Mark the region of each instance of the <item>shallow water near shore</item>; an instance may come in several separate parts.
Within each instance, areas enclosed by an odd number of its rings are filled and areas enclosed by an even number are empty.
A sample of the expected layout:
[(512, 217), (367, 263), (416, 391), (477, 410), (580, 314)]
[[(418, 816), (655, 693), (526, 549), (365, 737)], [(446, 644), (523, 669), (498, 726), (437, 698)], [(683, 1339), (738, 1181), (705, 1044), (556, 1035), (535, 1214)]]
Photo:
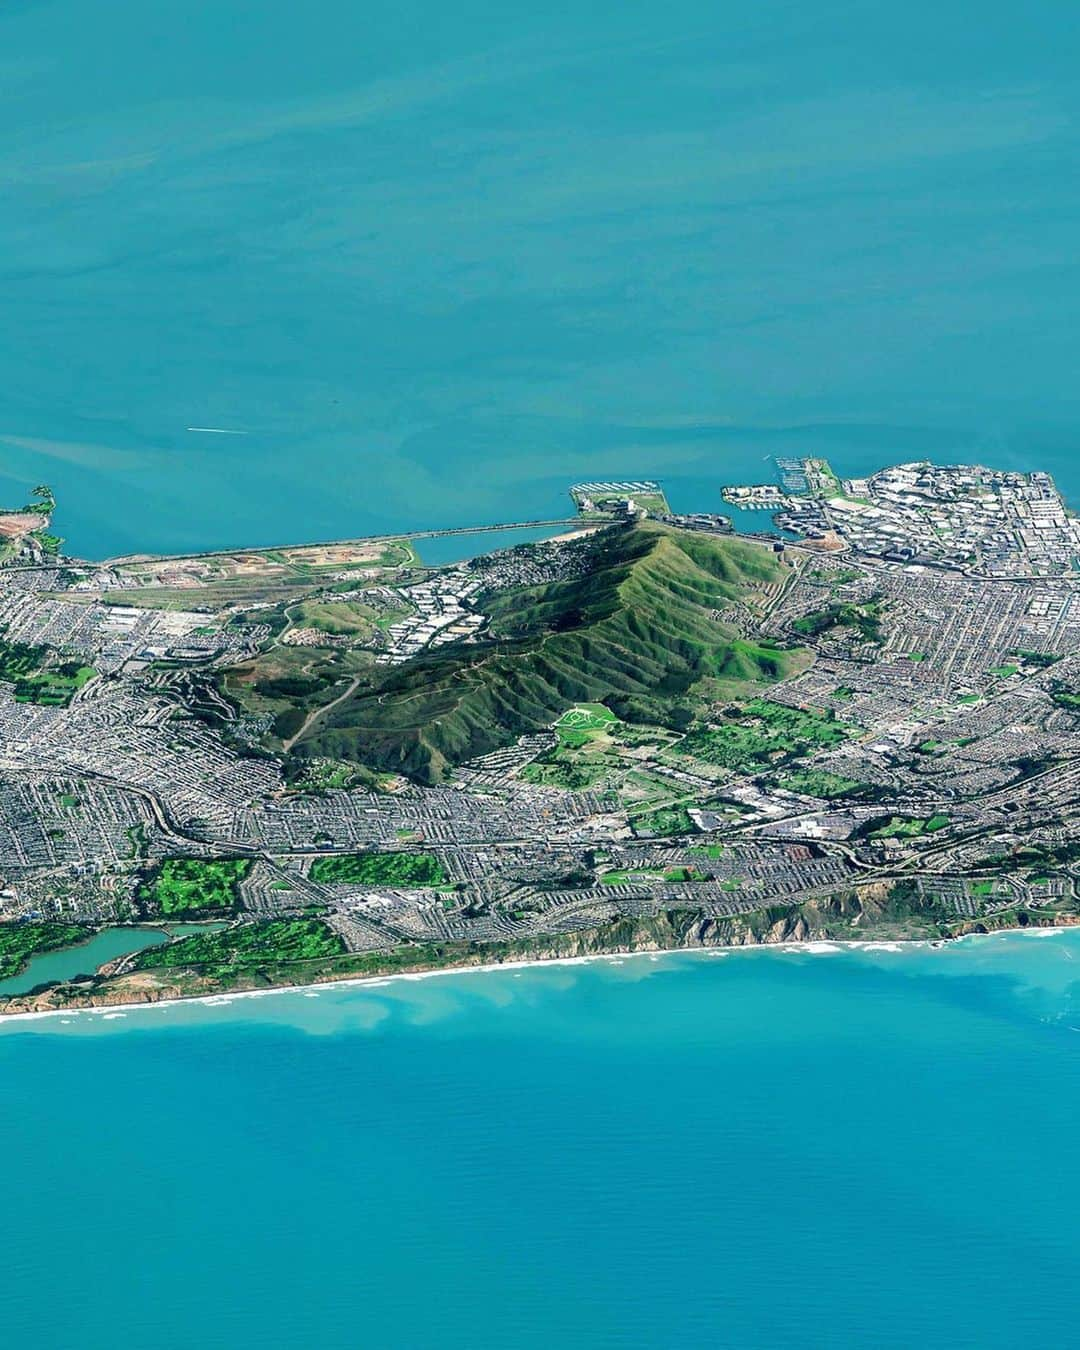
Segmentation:
[[(0, 1037), (0, 1131), (12, 1168), (5, 1191), (10, 1242), (0, 1289), (0, 1314), (13, 1340), (101, 1347), (137, 1340), (157, 1347), (322, 1344), (402, 1347), (613, 1346), (1009, 1346), (1065, 1343), (1071, 1336), (1080, 1164), (1071, 1140), (1080, 1106), (1080, 931), (970, 938), (941, 949), (883, 945), (650, 956), (386, 981), (371, 985), (6, 1024)], [(64, 1298), (51, 1294), (62, 1247)]]

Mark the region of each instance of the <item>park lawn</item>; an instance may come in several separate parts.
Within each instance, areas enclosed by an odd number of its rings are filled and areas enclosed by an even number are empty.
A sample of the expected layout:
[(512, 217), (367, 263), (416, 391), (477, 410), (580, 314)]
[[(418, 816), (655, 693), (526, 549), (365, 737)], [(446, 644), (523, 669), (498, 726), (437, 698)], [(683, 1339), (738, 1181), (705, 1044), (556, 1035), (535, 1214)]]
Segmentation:
[(881, 637), (880, 598), (875, 597), (863, 603), (845, 602), (836, 602), (823, 609), (806, 614), (792, 621), (791, 627), (794, 632), (805, 637), (816, 637), (838, 628), (847, 627), (855, 630), (863, 640), (878, 643)]
[(634, 868), (636, 869), (615, 870), (604, 873), (598, 878), (602, 885), (614, 885), (630, 883), (637, 881), (658, 881), (663, 879), (665, 873), (659, 869)]
[(40, 669), (48, 655), (48, 649), (42, 646), (15, 641), (9, 641), (0, 636), (0, 679), (11, 681), (19, 681), (32, 675)]
[(47, 706), (66, 706), (75, 692), (96, 674), (93, 668), (72, 660), (53, 665), (46, 664), (50, 658), (50, 650), (43, 646), (7, 640), (0, 636), (0, 679), (14, 682), (14, 698), (19, 702)]
[(316, 882), (378, 885), (400, 888), (435, 886), (447, 883), (447, 875), (439, 859), (430, 854), (403, 852), (371, 852), (373, 853), (332, 855), (318, 858), (313, 862), (310, 873), (311, 879)]
[(69, 703), (75, 692), (82, 688), (96, 673), (93, 667), (79, 665), (75, 662), (68, 662), (56, 667), (49, 667), (18, 680), (14, 689), (14, 697), (17, 702), (46, 706), (64, 707)]

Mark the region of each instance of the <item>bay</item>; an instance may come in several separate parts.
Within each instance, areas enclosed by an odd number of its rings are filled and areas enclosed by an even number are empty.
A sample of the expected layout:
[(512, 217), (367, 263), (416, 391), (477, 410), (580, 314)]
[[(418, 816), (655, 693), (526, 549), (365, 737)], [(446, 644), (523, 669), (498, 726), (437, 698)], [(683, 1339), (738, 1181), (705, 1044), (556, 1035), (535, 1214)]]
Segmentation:
[(563, 525), (552, 527), (531, 527), (421, 538), (414, 543), (421, 562), (429, 566), (440, 566), (465, 561), (490, 552), (510, 549), (523, 544), (539, 542), (566, 533), (572, 526)]
[(472, 0), (448, 8), (428, 0), (313, 0), (304, 6), (181, 0), (21, 0), (0, 7), (0, 304), (0, 502), (48, 480), (61, 497), (56, 527), (78, 556), (252, 545), (563, 516), (569, 482), (607, 476), (661, 477), (676, 509), (719, 510), (721, 483), (761, 477), (765, 453), (826, 453), (849, 474), (914, 457), (1050, 470), (1079, 504), (1076, 449), (1077, 175), (1080, 33), (1067, 0), (1006, 3), (764, 0), (754, 7), (627, 0), (540, 7)]

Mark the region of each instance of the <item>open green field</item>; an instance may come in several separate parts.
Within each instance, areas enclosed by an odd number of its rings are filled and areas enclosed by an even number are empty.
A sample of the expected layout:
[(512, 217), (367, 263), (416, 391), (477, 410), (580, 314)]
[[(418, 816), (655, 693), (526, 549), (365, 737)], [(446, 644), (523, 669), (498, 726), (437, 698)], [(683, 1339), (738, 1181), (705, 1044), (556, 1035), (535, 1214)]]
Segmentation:
[(94, 930), (85, 926), (55, 922), (32, 922), (11, 921), (0, 923), (0, 979), (6, 979), (21, 972), (33, 956), (57, 949), (75, 945), (88, 939)]
[(385, 629), (415, 611), (413, 606), (403, 603), (397, 608), (389, 610), (370, 605), (357, 598), (344, 599), (323, 593), (289, 606), (287, 612), (291, 628), (312, 628), (333, 637), (349, 637), (361, 642), (367, 640), (379, 629)]
[(321, 795), (331, 791), (346, 789), (355, 786), (373, 787), (371, 772), (351, 763), (326, 760), (311, 760), (302, 762), (302, 772), (288, 783), (287, 792)]
[(857, 580), (862, 574), (857, 570), (839, 568), (835, 569), (813, 568), (804, 574), (807, 579), (823, 583), (832, 588), (836, 588)]
[(659, 516), (671, 514), (671, 508), (663, 492), (655, 493), (642, 493), (634, 496), (634, 502), (638, 509), (646, 511), (650, 516)]
[[(372, 654), (363, 650), (277, 645), (255, 656), (249, 661), (220, 673), (221, 692), (251, 714), (272, 718), (271, 732), (267, 739), (271, 749), (280, 749), (280, 743), (298, 730), (310, 712), (334, 700), (357, 674), (372, 665)], [(334, 756), (319, 756), (330, 760)]]
[(136, 892), (140, 903), (167, 917), (210, 912), (217, 913), (234, 911), (239, 905), (238, 885), (251, 869), (251, 862), (247, 859), (168, 858), (152, 871)]
[[(586, 519), (591, 519), (608, 517), (618, 510), (627, 499), (626, 492), (603, 492), (586, 494), (580, 491), (580, 485), (576, 485), (571, 491), (571, 496), (580, 515)], [(671, 508), (662, 489), (659, 484), (652, 483), (649, 490), (632, 493), (632, 499), (637, 509), (646, 511), (651, 517), (671, 514)], [(592, 511), (586, 510), (583, 506), (586, 495), (596, 508)]]
[(539, 786), (555, 787), (570, 791), (581, 791), (594, 786), (606, 777), (611, 767), (601, 759), (591, 763), (583, 761), (570, 761), (542, 756), (522, 768), (519, 775), (523, 781)]
[(318, 919), (291, 919), (245, 923), (219, 931), (195, 934), (165, 945), (144, 950), (135, 959), (135, 969), (151, 969), (187, 966), (231, 967), (235, 968), (256, 967), (269, 963), (311, 960), (344, 953), (345, 947), (341, 937)]
[(376, 885), (399, 888), (435, 886), (447, 883), (447, 876), (441, 863), (434, 855), (422, 853), (394, 852), (373, 852), (364, 854), (334, 855), (316, 858), (309, 873), (313, 881)]
[(326, 600), (313, 598), (299, 602), (288, 610), (293, 628), (312, 628), (331, 636), (367, 637), (374, 631), (378, 610), (354, 600)]
[[(527, 782), (574, 791), (594, 787), (607, 781), (619, 793), (624, 805), (639, 814), (654, 806), (669, 805), (673, 794), (672, 783), (642, 771), (642, 754), (657, 754), (674, 739), (674, 734), (661, 728), (631, 724), (612, 717), (591, 731), (581, 731), (556, 725), (557, 742), (520, 770), (520, 777)], [(685, 794), (677, 788), (675, 795), (680, 797)]]

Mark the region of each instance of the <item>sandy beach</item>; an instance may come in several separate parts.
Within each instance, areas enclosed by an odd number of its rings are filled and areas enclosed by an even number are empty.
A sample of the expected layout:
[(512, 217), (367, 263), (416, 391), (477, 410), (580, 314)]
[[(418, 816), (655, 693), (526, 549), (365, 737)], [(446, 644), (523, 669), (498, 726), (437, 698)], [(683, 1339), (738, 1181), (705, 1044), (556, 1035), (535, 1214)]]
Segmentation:
[(986, 933), (965, 933), (949, 939), (873, 940), (816, 940), (800, 943), (766, 943), (708, 947), (672, 948), (655, 951), (618, 952), (452, 966), (431, 970), (344, 978), (337, 980), (156, 1000), (0, 1014), (0, 1030), (49, 1019), (69, 1019), (89, 1016), (104, 1021), (121, 1019), (134, 1012), (181, 1007), (226, 1007), (236, 1001), (288, 995), (310, 997), (341, 990), (376, 990), (398, 983), (422, 981), (446, 977), (513, 972), (519, 974), (531, 969), (583, 966), (599, 963), (619, 965), (629, 960), (659, 962), (674, 956), (698, 956), (706, 959), (755, 954), (822, 956), (861, 951), (900, 954), (927, 949), (944, 950), (961, 942), (1010, 938), (1014, 936), (1050, 937), (1074, 931), (1078, 925), (1050, 925), (1043, 927), (1008, 928)]

